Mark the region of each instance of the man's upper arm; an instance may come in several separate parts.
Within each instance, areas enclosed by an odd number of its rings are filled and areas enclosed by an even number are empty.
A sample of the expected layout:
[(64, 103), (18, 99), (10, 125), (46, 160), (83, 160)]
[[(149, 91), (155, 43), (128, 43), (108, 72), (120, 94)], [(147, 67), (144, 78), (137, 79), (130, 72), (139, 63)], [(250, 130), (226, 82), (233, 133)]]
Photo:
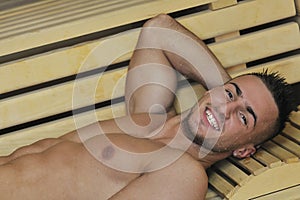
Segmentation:
[(126, 199), (136, 200), (140, 199), (151, 200), (159, 199), (174, 200), (178, 199), (179, 200), (185, 199), (186, 200), (197, 200), (204, 199), (207, 191), (208, 178), (204, 169), (199, 162), (187, 155), (183, 155), (182, 157), (172, 164), (160, 170), (145, 174), (142, 176), (136, 179), (129, 185), (122, 190), (111, 198), (111, 200)]
[(162, 113), (167, 110), (171, 107), (174, 100), (174, 95), (177, 85), (177, 76), (175, 71), (165, 56), (162, 50), (155, 49), (140, 49), (135, 51), (131, 60), (127, 76), (126, 85), (125, 99), (130, 113)]
[[(179, 72), (185, 76), (194, 80), (201, 84), (208, 89), (222, 85), (231, 79), (231, 78), (217, 59), (203, 42), (203, 41), (172, 18), (166, 15), (160, 15), (146, 22), (142, 30), (138, 41), (137, 48), (134, 52), (129, 66), (129, 70), (126, 85), (125, 97), (127, 106), (129, 113), (139, 113), (143, 112), (152, 113), (162, 113), (164, 109), (168, 112), (172, 106), (174, 98), (174, 94), (177, 86), (177, 78), (175, 70)], [(156, 106), (158, 104), (161, 106)]]

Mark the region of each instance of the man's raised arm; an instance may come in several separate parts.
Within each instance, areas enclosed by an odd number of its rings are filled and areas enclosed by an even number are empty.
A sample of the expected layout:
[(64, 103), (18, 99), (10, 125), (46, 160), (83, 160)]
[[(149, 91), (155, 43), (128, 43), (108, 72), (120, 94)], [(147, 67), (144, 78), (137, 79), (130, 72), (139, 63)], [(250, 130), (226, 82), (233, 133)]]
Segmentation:
[(126, 92), (125, 97), (129, 113), (158, 113), (168, 111), (172, 106), (177, 83), (177, 76), (174, 69), (185, 76), (194, 80), (201, 84), (206, 88), (211, 88), (222, 85), (225, 82), (229, 81), (231, 78), (226, 72), (220, 63), (203, 42), (203, 41), (176, 21), (176, 20), (167, 15), (162, 14), (151, 19), (145, 23), (141, 32), (137, 46), (130, 62), (126, 85)]

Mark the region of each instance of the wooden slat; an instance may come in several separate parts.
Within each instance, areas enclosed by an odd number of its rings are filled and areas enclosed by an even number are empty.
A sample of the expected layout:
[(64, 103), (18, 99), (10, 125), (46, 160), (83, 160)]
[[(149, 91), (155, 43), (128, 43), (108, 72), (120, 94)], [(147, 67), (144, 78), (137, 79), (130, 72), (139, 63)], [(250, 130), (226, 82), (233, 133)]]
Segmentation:
[[(86, 43), (75, 47), (63, 49), (41, 55), (35, 56), (28, 59), (0, 65), (0, 84), (2, 85), (0, 93), (2, 93), (47, 81), (75, 74), (78, 70), (82, 72), (81, 65), (84, 60), (90, 53), (93, 49), (99, 45), (104, 45), (108, 43), (111, 47), (117, 45), (125, 49), (121, 51), (113, 48), (119, 52), (112, 54), (117, 57), (133, 50), (136, 43), (139, 31), (134, 32), (130, 31), (126, 34), (119, 35), (116, 37), (104, 38), (98, 41)], [(179, 21), (192, 30), (192, 31), (203, 39), (217, 36), (245, 28), (247, 28), (293, 15), (293, 6), (291, 6), (290, 0), (278, 0), (275, 2), (272, 0), (258, 0), (254, 1), (248, 1), (229, 8), (208, 12), (202, 12), (180, 18)], [(91, 62), (86, 70), (90, 70), (98, 66), (105, 66), (108, 61), (114, 62), (114, 59), (99, 62), (100, 58), (97, 63)], [(8, 51), (15, 44), (1, 44), (4, 40), (0, 40), (0, 51)], [(17, 42), (19, 38), (15, 38), (9, 42), (16, 42), (15, 46), (19, 47), (28, 41), (21, 38), (22, 42)], [(46, 39), (42, 37), (34, 37), (35, 40), (40, 39), (42, 43)], [(130, 53), (122, 59), (129, 59), (131, 55)], [(106, 50), (104, 52), (110, 55), (110, 49)], [(247, 13), (247, 17), (239, 17)], [(280, 6), (280, 12), (277, 11)], [(85, 28), (80, 27), (80, 30)], [(244, 61), (237, 61), (240, 63)], [(230, 60), (232, 58), (226, 58)], [(229, 62), (225, 60), (224, 62)]]
[(295, 83), (300, 82), (300, 76), (297, 75), (300, 74), (300, 68), (298, 67), (300, 64), (300, 54), (295, 56), (288, 57), (281, 59), (254, 66), (245, 70), (240, 71), (231, 73), (229, 74), (233, 77), (236, 77), (245, 73), (260, 72), (262, 72), (264, 68), (265, 69), (269, 69), (269, 71), (279, 72), (283, 77), (285, 77), (287, 82), (291, 84)]
[(209, 169), (208, 171), (209, 183), (211, 185), (224, 197), (230, 198), (235, 191), (236, 189), (237, 191), (238, 186), (236, 186), (236, 187), (231, 184), (221, 176), (218, 174), (214, 172)]
[(299, 144), (300, 144), (300, 130), (296, 128), (289, 123), (286, 123), (286, 126), (284, 130), (283, 129), (283, 133), (294, 140)]
[(206, 39), (211, 38), (228, 33), (230, 33), (234, 31), (241, 30), (252, 27), (269, 22), (290, 17), (295, 15), (295, 8), (293, 0), (257, 0), (253, 1), (252, 0), (246, 1), (239, 2), (236, 6), (232, 6), (225, 9), (221, 9), (214, 11), (210, 11), (205, 12), (201, 15), (194, 15), (180, 18), (179, 21), (192, 31), (202, 39)]
[[(237, 0), (219, 0), (219, 1), (209, 4), (210, 9), (212, 10), (216, 10), (224, 8), (235, 5), (238, 3)], [(215, 42), (219, 42), (229, 40), (236, 37), (240, 36), (240, 32), (238, 31), (232, 31), (234, 32), (224, 34), (216, 37), (214, 38), (215, 40)], [(231, 71), (239, 69), (244, 69), (246, 68), (246, 64), (241, 64), (236, 66), (228, 68), (227, 70), (228, 72)]]
[(282, 199), (286, 199), (295, 200), (300, 199), (300, 185), (296, 186), (293, 186), (276, 192), (269, 194), (263, 195), (259, 197), (255, 198), (252, 199), (254, 200), (274, 200), (278, 199), (278, 200)]
[(272, 168), (280, 166), (283, 164), (280, 159), (279, 159), (266, 151), (262, 149), (258, 149), (258, 150), (253, 156), (255, 159), (262, 163), (270, 168)]
[(244, 185), (249, 179), (251, 177), (249, 176), (244, 172), (233, 164), (226, 160), (222, 160), (224, 161), (217, 162), (214, 166), (216, 168), (220, 171), (227, 175), (229, 177), (236, 183), (240, 186)]
[(271, 141), (267, 141), (261, 146), (269, 152), (283, 161), (283, 162), (288, 163), (294, 163), (299, 161), (299, 158), (295, 155), (283, 148)]
[(210, 9), (215, 10), (223, 8), (237, 4), (237, 0), (219, 0), (215, 2), (213, 2), (210, 4), (209, 5)]
[[(236, 31), (226, 34), (216, 37), (215, 36), (215, 41), (218, 42), (220, 42), (232, 39), (240, 36), (240, 32), (239, 31)], [(232, 66), (229, 68), (227, 68), (227, 72), (230, 73), (237, 71), (243, 70), (247, 68), (246, 64), (238, 64), (240, 65)]]
[(205, 200), (222, 200), (222, 198), (220, 196), (219, 197), (217, 193), (210, 188), (208, 188), (205, 198)]
[[(125, 114), (125, 108), (124, 103), (120, 103), (113, 106), (113, 112), (111, 107), (106, 107), (98, 109), (94, 112), (92, 111), (80, 114), (73, 117), (70, 117), (54, 121), (44, 124), (36, 126), (26, 129), (18, 131), (8, 134), (0, 136), (0, 156), (7, 155), (11, 153), (18, 148), (22, 146), (27, 145), (39, 140), (46, 138), (55, 138), (70, 132), (77, 129), (88, 125), (97, 121), (101, 121), (122, 116)], [(76, 119), (73, 118), (76, 117)]]
[(296, 9), (297, 11), (297, 15), (300, 15), (300, 0), (295, 0)]
[(296, 112), (294, 110), (291, 114), (290, 118), (291, 122), (295, 124), (296, 126), (300, 127), (300, 111)]
[[(41, 118), (71, 110), (85, 106), (92, 105), (96, 102), (100, 102), (124, 95), (124, 88), (125, 80), (124, 75), (127, 69), (106, 73), (102, 76), (95, 76), (85, 79), (85, 78), (74, 82), (70, 82), (62, 85), (54, 86), (45, 90), (35, 92), (0, 101), (0, 116), (3, 117), (0, 123), (0, 127), (3, 128)], [(120, 80), (121, 82), (121, 89), (117, 89), (116, 83)], [(120, 92), (114, 94), (114, 92)]]
[[(57, 24), (67, 21), (72, 21), (78, 19), (78, 17), (85, 18), (92, 15), (96, 15), (100, 12), (107, 12), (107, 10), (113, 10), (127, 6), (132, 6), (132, 4), (119, 0), (107, 1), (103, 1), (95, 0), (97, 1), (75, 0), (63, 0), (59, 1), (49, 1), (42, 4), (32, 3), (32, 5), (28, 5), (21, 9), (4, 11), (0, 18), (2, 22), (0, 26), (3, 30), (0, 35), (0, 37), (4, 35), (14, 34), (14, 31), (18, 32), (22, 31), (25, 32), (32, 29), (36, 26), (48, 25)], [(136, 4), (147, 3), (146, 1), (131, 0)], [(21, 30), (16, 30), (18, 28)]]
[[(4, 15), (0, 17), (0, 19), (5, 17), (4, 16), (10, 17), (16, 15), (21, 14), (27, 11), (27, 12), (30, 11), (35, 8), (40, 9), (44, 7), (46, 7), (50, 5), (55, 5), (55, 3), (59, 3), (57, 1), (53, 0), (45, 0), (41, 1), (37, 0), (32, 0), (31, 2), (24, 5), (23, 3), (23, 5), (15, 1), (10, 3), (14, 5), (7, 9), (3, 9), (1, 12), (1, 14)], [(23, 0), (19, 0), (21, 1)]]
[[(94, 9), (95, 6), (91, 6), (90, 11), (81, 13), (77, 15), (68, 14), (71, 16), (61, 18), (57, 18), (54, 22), (50, 21), (46, 21), (42, 23), (37, 23), (29, 30), (24, 27), (26, 29), (15, 30), (11, 36), (6, 35), (2, 37), (0, 44), (1, 47), (7, 47), (0, 49), (0, 56), (52, 43), (68, 39), (111, 28), (152, 17), (160, 13), (167, 13), (185, 9), (196, 6), (212, 2), (212, 0), (193, 0), (189, 1), (173, 0), (157, 0), (153, 1), (145, 0), (136, 0), (132, 1), (121, 1), (125, 4), (118, 8), (118, 4), (113, 5), (113, 1), (97, 1), (100, 5), (105, 2), (112, 2), (112, 8), (103, 6), (103, 9)], [(94, 2), (96, 1), (85, 1), (87, 3)], [(64, 3), (61, 0), (60, 3)], [(76, 20), (73, 20), (75, 16)]]
[(291, 152), (299, 157), (300, 157), (300, 145), (297, 144), (281, 135), (279, 135), (274, 138), (271, 140), (275, 142), (282, 147)]
[[(257, 33), (246, 35), (234, 40), (222, 42), (221, 44), (216, 43), (209, 46), (212, 51), (220, 61), (224, 67), (228, 67), (249, 62), (255, 60), (262, 58), (267, 57), (281, 53), (299, 48), (300, 46), (299, 27), (297, 23), (289, 23), (280, 26), (257, 32)], [(289, 35), (289, 37), (282, 37), (282, 35)]]
[[(137, 29), (133, 31), (129, 31), (115, 36), (102, 39), (96, 42), (90, 42), (83, 45), (74, 46), (70, 48), (59, 50), (45, 54), (32, 57), (28, 59), (6, 64), (0, 65), (0, 84), (4, 86), (0, 88), (0, 93), (3, 93), (41, 83), (51, 80), (53, 80), (76, 74), (76, 73), (88, 71), (102, 66), (106, 66), (113, 63), (121, 56), (132, 51), (135, 47), (139, 32)], [(131, 54), (126, 58), (126, 60), (130, 58)], [(118, 48), (114, 47), (118, 46)]]
[(247, 170), (254, 175), (258, 175), (267, 170), (268, 169), (261, 164), (252, 158), (251, 157), (243, 159), (238, 159), (231, 157), (230, 156), (230, 160), (243, 168)]
[[(300, 174), (298, 173), (300, 169), (300, 162), (296, 163), (283, 165), (275, 168), (269, 169), (263, 173), (250, 179), (248, 183), (242, 187), (240, 187), (238, 191), (234, 194), (230, 200), (241, 200), (252, 199), (259, 196), (278, 191), (292, 186), (300, 184)], [(289, 195), (284, 198), (279, 198), (278, 200), (282, 200), (289, 199)], [(275, 199), (273, 200), (277, 200), (275, 197)]]
[(220, 42), (232, 39), (233, 38), (239, 37), (240, 35), (239, 31), (235, 31), (230, 33), (225, 34), (215, 37), (215, 41), (218, 42)]

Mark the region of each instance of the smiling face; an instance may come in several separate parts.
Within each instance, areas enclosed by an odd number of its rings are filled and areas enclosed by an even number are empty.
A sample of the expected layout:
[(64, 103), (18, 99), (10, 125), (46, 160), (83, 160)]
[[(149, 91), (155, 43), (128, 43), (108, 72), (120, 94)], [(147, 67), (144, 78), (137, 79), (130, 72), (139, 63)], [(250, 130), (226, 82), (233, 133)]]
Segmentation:
[(265, 133), (269, 130), (273, 131), (273, 127), (278, 115), (278, 110), (275, 102), (270, 92), (264, 84), (258, 77), (251, 75), (246, 75), (234, 79), (222, 87), (215, 88), (206, 93), (199, 101), (197, 105), (193, 107), (189, 114), (186, 118), (183, 123), (185, 129), (184, 131), (188, 138), (194, 138), (195, 136), (194, 142), (204, 146), (216, 152), (223, 152), (235, 150), (239, 148), (250, 147), (255, 150), (254, 146), (260, 141), (263, 141), (267, 137)]

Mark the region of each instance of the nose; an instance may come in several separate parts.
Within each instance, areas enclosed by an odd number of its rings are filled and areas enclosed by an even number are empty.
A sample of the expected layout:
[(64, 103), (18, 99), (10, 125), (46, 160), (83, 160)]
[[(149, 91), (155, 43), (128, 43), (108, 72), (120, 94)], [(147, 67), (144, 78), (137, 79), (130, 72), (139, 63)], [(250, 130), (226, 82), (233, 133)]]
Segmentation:
[(233, 113), (241, 106), (239, 101), (232, 101), (234, 102), (229, 102), (223, 105), (224, 106), (223, 111), (224, 109), (224, 113), (225, 119), (229, 119), (232, 114)]

